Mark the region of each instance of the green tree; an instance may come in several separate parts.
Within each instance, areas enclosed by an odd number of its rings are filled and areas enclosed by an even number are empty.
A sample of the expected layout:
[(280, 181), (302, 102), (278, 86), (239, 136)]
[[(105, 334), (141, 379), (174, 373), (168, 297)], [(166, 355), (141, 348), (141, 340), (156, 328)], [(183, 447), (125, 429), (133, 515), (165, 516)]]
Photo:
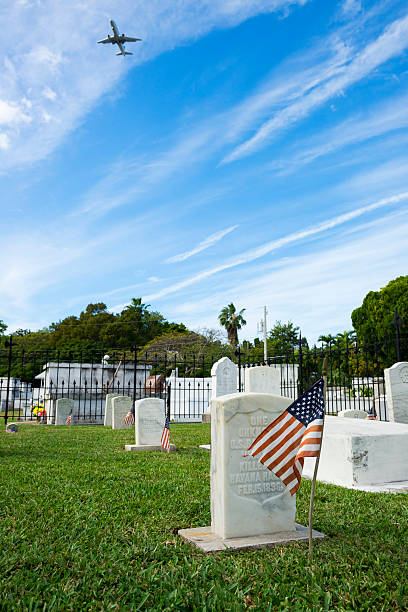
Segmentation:
[(220, 313), (218, 317), (221, 325), (226, 329), (228, 336), (228, 340), (231, 346), (237, 346), (238, 342), (238, 329), (243, 328), (241, 327), (247, 324), (242, 314), (246, 309), (241, 309), (238, 314), (233, 303), (231, 303), (223, 308)]
[(7, 328), (7, 326), (1, 319), (0, 321), (0, 336), (3, 335)]
[[(270, 332), (267, 341), (268, 351), (268, 355), (273, 356), (284, 356), (289, 355), (299, 348), (299, 343), (300, 331), (299, 327), (294, 325), (291, 321), (284, 323), (280, 321), (276, 321), (274, 326)], [(302, 347), (307, 348), (308, 344), (306, 338), (302, 338)]]
[(401, 344), (402, 353), (404, 354), (404, 359), (408, 359), (408, 351), (406, 339), (408, 336), (408, 276), (401, 276), (389, 282), (389, 283), (378, 291), (371, 291), (365, 297), (361, 306), (353, 311), (351, 316), (353, 325), (356, 331), (358, 340), (362, 343), (367, 344), (372, 344), (378, 342), (383, 343), (387, 338), (393, 342), (395, 335), (395, 328), (393, 324), (396, 309), (403, 320), (400, 332), (402, 338), (404, 339)]

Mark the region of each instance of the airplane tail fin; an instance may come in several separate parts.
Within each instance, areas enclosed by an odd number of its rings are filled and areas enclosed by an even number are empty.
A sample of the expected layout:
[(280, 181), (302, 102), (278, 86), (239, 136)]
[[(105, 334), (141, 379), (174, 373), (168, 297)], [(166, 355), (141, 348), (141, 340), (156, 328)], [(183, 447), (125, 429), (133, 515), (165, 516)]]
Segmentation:
[(124, 55), (122, 56), (128, 55), (132, 55), (134, 54), (130, 52), (126, 52), (126, 51), (124, 52), (120, 52), (116, 53), (117, 56)]

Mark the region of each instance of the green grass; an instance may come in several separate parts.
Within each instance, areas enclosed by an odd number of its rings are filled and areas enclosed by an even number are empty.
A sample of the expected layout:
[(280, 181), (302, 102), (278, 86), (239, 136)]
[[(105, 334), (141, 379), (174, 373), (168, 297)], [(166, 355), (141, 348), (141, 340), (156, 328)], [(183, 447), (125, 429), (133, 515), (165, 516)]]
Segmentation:
[[(0, 543), (0, 610), (283, 610), (408, 610), (407, 562), (408, 520), (408, 496), (365, 493), (317, 483), (314, 526), (328, 535), (327, 540), (314, 544), (314, 563), (309, 562), (306, 544), (295, 544), (272, 550), (227, 552), (205, 555), (178, 538), (177, 529), (210, 524), (209, 481), (209, 453), (198, 449), (197, 444), (210, 442), (209, 425), (171, 425), (171, 437), (180, 450), (170, 456), (163, 453), (125, 453), (123, 444), (133, 442), (133, 431), (114, 431), (101, 427), (58, 427), (21, 424), (17, 434), (0, 433)], [(306, 525), (310, 482), (303, 481), (298, 495), (297, 521)]]

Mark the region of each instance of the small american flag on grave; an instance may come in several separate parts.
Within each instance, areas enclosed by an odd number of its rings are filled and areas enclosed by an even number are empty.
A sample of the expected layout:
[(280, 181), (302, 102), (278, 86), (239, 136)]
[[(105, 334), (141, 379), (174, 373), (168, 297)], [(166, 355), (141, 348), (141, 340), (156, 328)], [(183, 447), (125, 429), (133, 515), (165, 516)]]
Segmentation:
[(294, 402), (256, 438), (249, 448), (245, 456), (256, 456), (262, 464), (277, 475), (288, 488), (291, 495), (295, 494), (300, 485), (305, 457), (317, 457), (320, 451), (322, 437), (324, 413), (324, 382), (322, 377), (308, 390), (304, 393)]
[(161, 438), (161, 444), (162, 448), (168, 452), (170, 451), (170, 444), (169, 427), (170, 421), (168, 413), (166, 415), (165, 423), (163, 431)]

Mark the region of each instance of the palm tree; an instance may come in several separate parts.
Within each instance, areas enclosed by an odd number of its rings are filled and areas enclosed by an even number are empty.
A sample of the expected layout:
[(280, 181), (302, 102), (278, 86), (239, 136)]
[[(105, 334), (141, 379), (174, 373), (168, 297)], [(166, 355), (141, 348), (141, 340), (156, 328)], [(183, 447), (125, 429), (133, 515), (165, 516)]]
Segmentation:
[(237, 314), (236, 309), (233, 303), (231, 303), (222, 309), (218, 317), (221, 325), (226, 329), (228, 336), (228, 341), (232, 346), (236, 346), (238, 343), (238, 330), (243, 326), (247, 324), (242, 315), (245, 310), (244, 308)]

